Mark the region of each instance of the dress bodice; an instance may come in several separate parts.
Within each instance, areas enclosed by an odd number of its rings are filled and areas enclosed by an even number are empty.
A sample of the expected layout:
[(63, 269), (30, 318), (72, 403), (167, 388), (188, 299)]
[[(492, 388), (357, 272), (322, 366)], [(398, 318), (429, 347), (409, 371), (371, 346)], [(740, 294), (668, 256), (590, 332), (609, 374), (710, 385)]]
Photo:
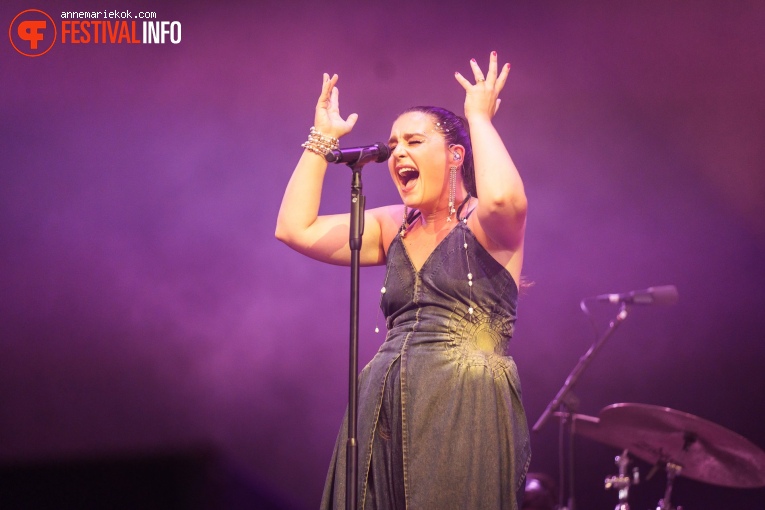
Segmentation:
[(460, 221), (437, 246), (419, 270), (415, 269), (400, 235), (396, 236), (389, 248), (388, 254), (385, 289), (381, 302), (381, 308), (385, 316), (389, 334), (399, 331), (409, 331), (413, 323), (418, 323), (418, 331), (429, 331), (435, 334), (454, 335), (455, 326), (472, 330), (475, 338), (475, 328), (488, 329), (494, 338), (494, 351), (498, 354), (504, 354), (511, 336), (515, 319), (518, 290), (515, 281), (506, 269), (482, 246), (464, 221)]

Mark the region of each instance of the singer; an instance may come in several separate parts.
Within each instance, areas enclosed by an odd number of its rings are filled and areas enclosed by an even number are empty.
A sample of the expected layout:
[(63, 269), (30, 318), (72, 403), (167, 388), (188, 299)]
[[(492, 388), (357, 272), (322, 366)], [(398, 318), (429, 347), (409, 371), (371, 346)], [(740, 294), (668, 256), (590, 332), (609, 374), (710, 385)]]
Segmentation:
[[(377, 354), (362, 371), (359, 380), (358, 443), (358, 509), (519, 509), (531, 450), (517, 369), (507, 350), (514, 327), (523, 256), (527, 203), (521, 178), (492, 121), (511, 66), (498, 67), (496, 52), (492, 52), (485, 76), (477, 61), (471, 59), (472, 81), (455, 72), (456, 82), (465, 89), (464, 119), (444, 109), (430, 106), (409, 108), (396, 118), (390, 133), (388, 168), (403, 203), (366, 211), (360, 264), (387, 266), (380, 302), (388, 333)], [(359, 117), (354, 113), (343, 119), (339, 110), (338, 76), (325, 74), (308, 141), (286, 189), (277, 220), (276, 237), (300, 253), (331, 264), (350, 265), (349, 214), (318, 216), (323, 179), (328, 166), (324, 154), (338, 148), (337, 140), (351, 131)], [(327, 478), (321, 508), (345, 509), (346, 426), (342, 425)]]

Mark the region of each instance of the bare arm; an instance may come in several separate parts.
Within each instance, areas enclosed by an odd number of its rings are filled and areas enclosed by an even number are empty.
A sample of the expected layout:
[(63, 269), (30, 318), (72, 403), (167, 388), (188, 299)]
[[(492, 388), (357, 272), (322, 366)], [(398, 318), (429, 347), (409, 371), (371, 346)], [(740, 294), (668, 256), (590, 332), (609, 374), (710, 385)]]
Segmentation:
[(510, 68), (509, 64), (505, 64), (498, 75), (496, 51), (492, 53), (486, 79), (478, 65), (473, 59), (471, 65), (476, 81), (475, 86), (457, 72), (456, 79), (466, 89), (465, 114), (469, 124), (473, 153), (478, 201), (476, 215), (481, 228), (498, 248), (515, 252), (522, 248), (526, 222), (527, 202), (521, 178), (504, 144), (492, 123), (492, 119), (500, 103), (498, 96), (505, 84)]
[[(318, 216), (323, 182), (328, 165), (323, 157), (305, 149), (286, 188), (278, 215), (275, 236), (295, 250), (317, 260), (340, 265), (350, 265), (349, 233), (350, 229), (350, 214), (342, 214)], [(314, 126), (323, 135), (338, 138), (350, 132), (358, 117), (353, 113), (344, 121), (339, 113), (339, 92), (335, 85), (339, 76), (324, 74), (322, 90), (316, 108)], [(384, 260), (380, 223), (378, 219), (380, 210), (365, 212), (365, 225), (360, 260), (363, 265), (382, 264)]]

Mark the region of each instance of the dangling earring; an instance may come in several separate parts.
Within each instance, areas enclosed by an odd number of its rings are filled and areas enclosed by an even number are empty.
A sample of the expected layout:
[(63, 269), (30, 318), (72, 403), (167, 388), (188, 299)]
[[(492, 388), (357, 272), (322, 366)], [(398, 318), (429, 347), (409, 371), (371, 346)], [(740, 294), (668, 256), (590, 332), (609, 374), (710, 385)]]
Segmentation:
[(400, 232), (400, 237), (404, 238), (408, 229), (408, 212), (407, 207), (408, 206), (404, 205), (404, 208), (402, 224)]
[(447, 219), (449, 223), (452, 219), (452, 215), (456, 213), (455, 203), (456, 195), (456, 176), (457, 166), (450, 166), (449, 187), (449, 200), (448, 207), (449, 213)]

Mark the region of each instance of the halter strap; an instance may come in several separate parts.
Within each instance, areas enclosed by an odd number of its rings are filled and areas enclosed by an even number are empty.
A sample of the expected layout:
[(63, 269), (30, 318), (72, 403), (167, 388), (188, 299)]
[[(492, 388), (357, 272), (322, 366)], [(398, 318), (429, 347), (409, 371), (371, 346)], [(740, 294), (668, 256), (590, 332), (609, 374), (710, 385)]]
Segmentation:
[[(460, 221), (468, 218), (472, 213), (474, 209), (471, 209), (464, 218), (459, 218), (462, 210), (472, 197), (469, 192), (458, 207), (456, 212), (457, 220)], [(405, 224), (401, 227), (407, 227), (412, 224), (415, 220), (421, 216), (421, 212), (417, 209), (413, 209), (408, 213)]]
[(456, 215), (458, 220), (459, 221), (463, 220), (467, 220), (472, 213), (476, 209), (474, 208), (469, 210), (465, 216), (461, 218), (460, 217), (461, 212), (463, 208), (467, 205), (472, 197), (470, 193), (468, 192), (466, 197), (457, 209)]
[[(407, 213), (406, 218), (401, 224), (401, 228), (399, 232), (402, 238), (409, 229), (409, 226), (418, 218), (423, 215), (422, 214), (419, 209), (413, 209)], [(462, 210), (472, 197), (469, 192), (457, 209), (457, 221), (464, 221), (468, 219), (475, 209), (476, 208), (470, 209), (464, 218), (460, 218)]]

